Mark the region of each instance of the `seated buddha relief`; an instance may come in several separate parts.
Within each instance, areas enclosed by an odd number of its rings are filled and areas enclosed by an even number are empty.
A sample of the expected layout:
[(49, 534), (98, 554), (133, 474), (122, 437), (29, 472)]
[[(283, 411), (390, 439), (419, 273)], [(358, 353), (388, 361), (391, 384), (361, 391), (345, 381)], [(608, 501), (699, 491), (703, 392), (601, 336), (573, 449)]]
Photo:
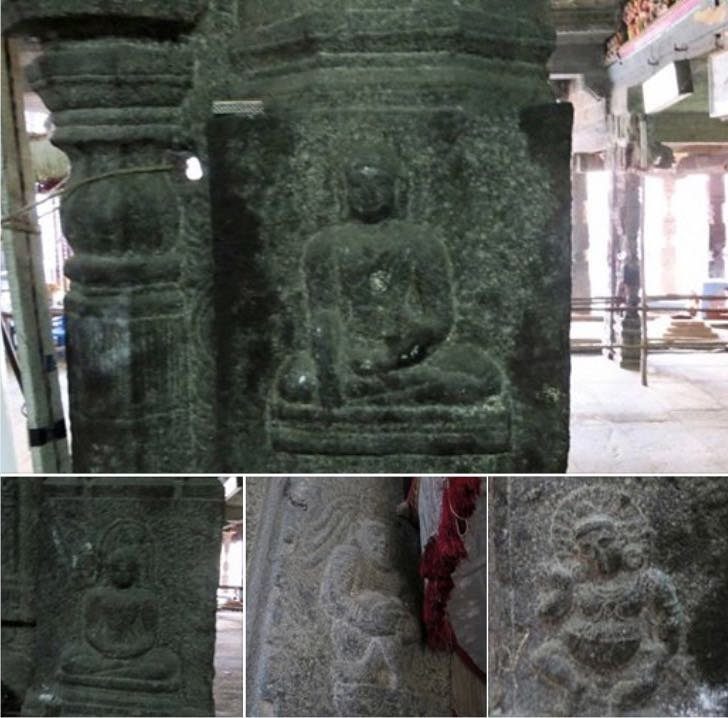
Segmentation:
[(83, 600), (82, 613), (83, 632), (80, 639), (68, 645), (61, 654), (59, 677), (62, 683), (128, 691), (142, 691), (154, 693), (175, 691), (179, 686), (180, 662), (178, 656), (168, 648), (158, 645), (160, 611), (156, 594), (143, 584), (142, 567), (150, 547), (143, 540), (145, 532), (142, 526), (130, 521), (122, 521), (113, 526), (102, 545), (100, 572), (96, 585), (87, 590)]
[(342, 412), (363, 408), (472, 407), (504, 392), (504, 372), (482, 348), (454, 337), (455, 309), (452, 267), (448, 250), (438, 231), (428, 225), (397, 217), (400, 165), (390, 150), (376, 145), (363, 147), (350, 158), (344, 169), (348, 219), (317, 232), (304, 246), (302, 264), (306, 301), (306, 347), (285, 359), (277, 375), (274, 403), (279, 407), (307, 407)]

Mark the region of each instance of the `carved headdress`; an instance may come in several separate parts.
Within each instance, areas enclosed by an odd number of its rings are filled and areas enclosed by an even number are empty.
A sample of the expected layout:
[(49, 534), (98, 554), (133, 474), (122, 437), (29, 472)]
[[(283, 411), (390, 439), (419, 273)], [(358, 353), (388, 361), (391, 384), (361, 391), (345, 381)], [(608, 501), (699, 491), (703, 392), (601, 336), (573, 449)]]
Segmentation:
[(139, 579), (142, 584), (149, 582), (154, 570), (154, 545), (153, 540), (148, 530), (142, 523), (129, 519), (120, 519), (113, 522), (106, 532), (101, 541), (100, 548), (100, 556), (103, 565), (113, 553), (120, 549), (128, 550), (137, 557), (139, 569)]
[(551, 529), (551, 541), (554, 554), (560, 560), (567, 563), (575, 559), (578, 554), (577, 542), (580, 537), (592, 530), (609, 525), (614, 528), (623, 547), (623, 551), (627, 567), (637, 568), (645, 563), (649, 555), (652, 533), (645, 515), (627, 491), (616, 486), (610, 487), (607, 479), (607, 484), (582, 487), (571, 492), (558, 504), (552, 520)]

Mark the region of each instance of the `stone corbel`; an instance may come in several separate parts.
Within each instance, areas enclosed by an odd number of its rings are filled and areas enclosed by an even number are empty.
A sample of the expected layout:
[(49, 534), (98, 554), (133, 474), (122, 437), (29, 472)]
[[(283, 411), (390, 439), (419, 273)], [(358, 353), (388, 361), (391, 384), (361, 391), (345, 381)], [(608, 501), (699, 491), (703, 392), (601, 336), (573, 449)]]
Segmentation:
[(180, 183), (185, 181), (179, 109), (192, 83), (192, 56), (183, 35), (193, 29), (202, 11), (203, 1), (126, 3), (121, 0), (44, 2), (40, 0), (10, 0), (2, 5), (7, 32), (32, 34), (43, 41), (43, 54), (30, 69), (31, 83), (51, 110), (56, 128), (53, 140), (72, 160), (72, 176), (62, 200), (62, 225), (75, 254), (65, 269), (74, 284), (67, 298), (69, 382), (74, 469), (85, 472), (184, 470), (189, 467), (187, 361), (183, 298), (178, 282), (180, 270), (178, 243), (181, 216)]

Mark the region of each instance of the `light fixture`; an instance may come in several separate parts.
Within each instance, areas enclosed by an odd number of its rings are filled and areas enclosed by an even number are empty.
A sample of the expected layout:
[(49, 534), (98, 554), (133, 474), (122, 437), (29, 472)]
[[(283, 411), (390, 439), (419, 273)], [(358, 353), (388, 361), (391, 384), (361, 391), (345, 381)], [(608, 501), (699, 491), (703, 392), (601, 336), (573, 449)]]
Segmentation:
[(680, 60), (668, 64), (653, 75), (642, 84), (644, 109), (647, 114), (657, 113), (687, 97), (693, 93), (693, 84), (689, 60)]
[(198, 158), (194, 156), (191, 156), (186, 159), (186, 164), (185, 173), (188, 180), (193, 181), (199, 181), (203, 176), (203, 172), (201, 164)]

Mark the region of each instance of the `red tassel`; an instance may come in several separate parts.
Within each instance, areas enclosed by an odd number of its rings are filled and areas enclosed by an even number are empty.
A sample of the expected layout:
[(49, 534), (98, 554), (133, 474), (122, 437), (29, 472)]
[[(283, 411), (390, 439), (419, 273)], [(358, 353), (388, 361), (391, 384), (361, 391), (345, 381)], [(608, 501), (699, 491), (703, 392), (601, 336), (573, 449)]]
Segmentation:
[(460, 561), (468, 555), (461, 536), (466, 528), (466, 520), (473, 514), (480, 491), (480, 479), (476, 477), (451, 477), (447, 479), (443, 495), (441, 514), (437, 534), (429, 539), (424, 551), (420, 566), (420, 575), (426, 580), (423, 611), (423, 620), (426, 627), (428, 644), (432, 649), (452, 650), (456, 644), (454, 633), (447, 616), (447, 604), (454, 585), (451, 577)]

